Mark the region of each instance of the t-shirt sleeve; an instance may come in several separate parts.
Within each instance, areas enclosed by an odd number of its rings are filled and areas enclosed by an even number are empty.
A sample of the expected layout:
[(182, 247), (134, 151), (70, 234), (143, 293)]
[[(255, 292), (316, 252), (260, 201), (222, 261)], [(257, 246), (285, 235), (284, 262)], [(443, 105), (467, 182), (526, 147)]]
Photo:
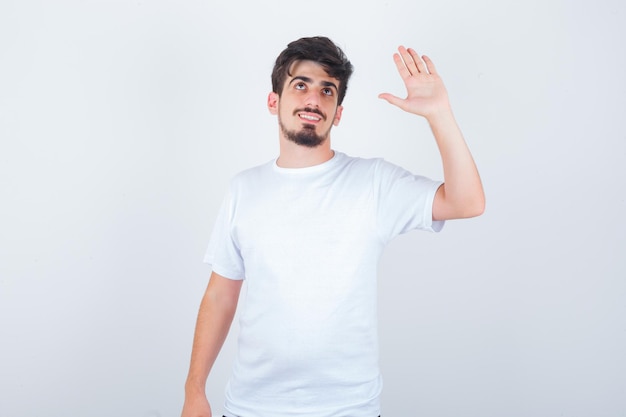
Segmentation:
[(435, 195), (442, 182), (433, 180), (423, 176), (415, 175), (404, 169), (381, 159), (376, 166), (375, 191), (377, 195), (377, 215), (378, 229), (381, 237), (386, 243), (401, 234), (405, 233), (411, 230), (424, 230), (434, 232), (438, 232), (444, 227), (445, 221), (432, 221), (432, 209)]
[(245, 278), (245, 272), (243, 260), (239, 249), (232, 235), (233, 206), (230, 192), (224, 199), (220, 208), (209, 242), (204, 258), (204, 262), (211, 265), (213, 271), (223, 277), (236, 280), (240, 280)]

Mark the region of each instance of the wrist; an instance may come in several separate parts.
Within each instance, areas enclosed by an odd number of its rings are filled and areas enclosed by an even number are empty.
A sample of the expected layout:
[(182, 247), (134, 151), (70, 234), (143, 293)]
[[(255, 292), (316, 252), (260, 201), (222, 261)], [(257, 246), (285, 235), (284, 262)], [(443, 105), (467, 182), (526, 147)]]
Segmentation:
[(192, 380), (187, 380), (185, 384), (185, 397), (194, 397), (199, 395), (202, 396), (206, 396), (206, 391), (205, 393), (206, 388), (205, 383), (200, 382)]
[(455, 121), (453, 113), (451, 107), (445, 107), (432, 112), (424, 116), (430, 125), (448, 124)]

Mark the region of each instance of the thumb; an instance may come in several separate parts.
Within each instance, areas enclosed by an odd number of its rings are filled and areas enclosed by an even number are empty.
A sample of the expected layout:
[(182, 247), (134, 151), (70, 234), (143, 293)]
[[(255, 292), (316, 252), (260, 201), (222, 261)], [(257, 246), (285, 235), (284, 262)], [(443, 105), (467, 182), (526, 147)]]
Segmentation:
[(400, 107), (402, 107), (402, 103), (404, 100), (396, 96), (389, 93), (383, 93), (379, 94), (378, 98), (386, 100), (388, 102), (393, 105)]

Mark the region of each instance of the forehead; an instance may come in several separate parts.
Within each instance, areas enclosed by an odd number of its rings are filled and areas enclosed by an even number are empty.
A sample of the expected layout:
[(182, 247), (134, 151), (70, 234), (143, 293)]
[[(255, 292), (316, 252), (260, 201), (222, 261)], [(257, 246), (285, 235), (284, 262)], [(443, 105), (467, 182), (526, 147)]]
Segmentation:
[(301, 77), (306, 77), (311, 79), (314, 81), (331, 81), (338, 85), (339, 80), (328, 75), (328, 74), (322, 65), (314, 61), (302, 60), (300, 61), (295, 61), (289, 69), (287, 83), (291, 82), (294, 78)]

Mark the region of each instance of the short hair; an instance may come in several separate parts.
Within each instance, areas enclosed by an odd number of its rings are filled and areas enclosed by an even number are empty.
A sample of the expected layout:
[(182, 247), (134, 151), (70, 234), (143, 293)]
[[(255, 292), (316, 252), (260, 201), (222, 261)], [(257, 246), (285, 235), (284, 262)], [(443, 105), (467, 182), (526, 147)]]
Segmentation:
[(342, 103), (346, 93), (349, 79), (353, 71), (353, 66), (340, 48), (327, 37), (315, 36), (317, 37), (305, 37), (292, 42), (283, 50), (277, 58), (271, 75), (272, 83), (272, 91), (281, 96), (286, 77), (291, 75), (290, 71), (294, 62), (306, 60), (315, 62), (321, 65), (330, 77), (335, 78), (339, 80), (338, 93), (338, 106)]

